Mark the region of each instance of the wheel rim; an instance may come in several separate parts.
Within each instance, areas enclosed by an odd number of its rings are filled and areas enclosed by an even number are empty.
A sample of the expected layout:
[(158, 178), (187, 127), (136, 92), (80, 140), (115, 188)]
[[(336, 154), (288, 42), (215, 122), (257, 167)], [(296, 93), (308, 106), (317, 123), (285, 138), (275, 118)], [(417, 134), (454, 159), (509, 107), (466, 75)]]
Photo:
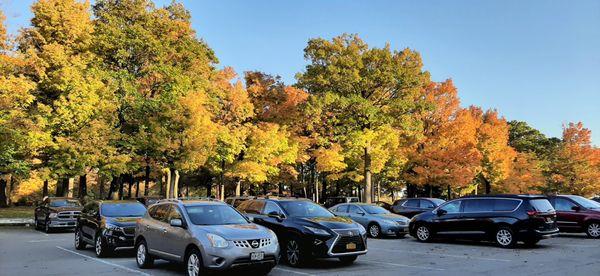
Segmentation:
[(417, 229), (417, 237), (421, 240), (427, 240), (429, 237), (429, 231), (427, 227), (423, 226), (422, 226)]
[(199, 259), (197, 255), (193, 253), (189, 256), (188, 261), (187, 268), (189, 276), (190, 275), (195, 276), (199, 275)]
[(370, 234), (372, 237), (376, 237), (378, 236), (380, 231), (378, 226), (376, 225), (372, 225), (369, 229)]
[(593, 223), (588, 226), (588, 233), (593, 237), (600, 237), (600, 224), (596, 223)]
[(98, 237), (96, 241), (95, 248), (96, 253), (97, 255), (101, 255), (102, 251), (102, 244), (101, 237)]
[(298, 245), (295, 240), (290, 240), (287, 245), (286, 251), (287, 259), (290, 264), (294, 265), (298, 263), (299, 255), (299, 249)]
[(138, 247), (137, 254), (137, 258), (138, 264), (143, 265), (145, 261), (146, 253), (145, 245), (142, 243), (140, 243)]
[(504, 229), (502, 229), (498, 231), (496, 236), (497, 240), (498, 243), (504, 246), (509, 245), (512, 241), (512, 235), (509, 230)]
[(80, 243), (80, 232), (78, 229), (75, 233), (75, 246), (78, 247), (79, 247)]

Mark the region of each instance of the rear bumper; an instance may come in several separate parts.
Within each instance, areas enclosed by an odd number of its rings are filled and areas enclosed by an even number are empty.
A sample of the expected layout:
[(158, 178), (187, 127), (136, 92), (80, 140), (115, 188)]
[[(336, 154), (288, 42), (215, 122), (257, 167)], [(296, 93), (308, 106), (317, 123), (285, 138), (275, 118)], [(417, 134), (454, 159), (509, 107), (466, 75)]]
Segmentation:
[(521, 231), (521, 235), (522, 239), (546, 239), (555, 237), (559, 235), (559, 231), (558, 227), (553, 229), (547, 230), (523, 230)]

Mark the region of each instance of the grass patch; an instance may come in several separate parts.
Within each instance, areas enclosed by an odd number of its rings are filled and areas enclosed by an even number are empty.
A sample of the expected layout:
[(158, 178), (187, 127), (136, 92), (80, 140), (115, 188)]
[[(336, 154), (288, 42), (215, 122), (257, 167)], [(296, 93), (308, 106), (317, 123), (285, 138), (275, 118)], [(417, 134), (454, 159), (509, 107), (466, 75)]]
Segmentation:
[(31, 206), (20, 206), (16, 207), (0, 208), (0, 218), (33, 218), (34, 216), (34, 211), (35, 207)]

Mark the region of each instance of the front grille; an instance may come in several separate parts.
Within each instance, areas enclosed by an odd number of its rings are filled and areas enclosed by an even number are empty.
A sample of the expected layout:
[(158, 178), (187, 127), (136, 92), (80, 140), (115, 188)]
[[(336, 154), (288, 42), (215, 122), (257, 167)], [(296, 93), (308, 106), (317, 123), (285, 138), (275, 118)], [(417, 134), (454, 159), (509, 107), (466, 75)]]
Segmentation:
[(269, 255), (265, 255), (263, 260), (259, 261), (251, 261), (249, 257), (239, 258), (232, 262), (232, 266), (238, 266), (251, 265), (258, 264), (271, 263), (276, 261), (275, 256)]
[(81, 212), (79, 211), (64, 211), (58, 213), (57, 216), (60, 219), (75, 219), (79, 216)]
[(236, 247), (245, 248), (251, 248), (255, 249), (264, 247), (268, 246), (272, 244), (272, 240), (268, 238), (263, 239), (243, 240), (234, 240), (233, 242)]
[[(334, 245), (331, 252), (334, 253), (346, 253), (353, 252), (362, 251), (366, 250), (366, 246), (363, 239), (360, 235), (359, 230), (333, 230), (340, 236)], [(350, 249), (350, 250), (346, 247), (348, 243), (353, 243), (357, 246), (355, 249)]]

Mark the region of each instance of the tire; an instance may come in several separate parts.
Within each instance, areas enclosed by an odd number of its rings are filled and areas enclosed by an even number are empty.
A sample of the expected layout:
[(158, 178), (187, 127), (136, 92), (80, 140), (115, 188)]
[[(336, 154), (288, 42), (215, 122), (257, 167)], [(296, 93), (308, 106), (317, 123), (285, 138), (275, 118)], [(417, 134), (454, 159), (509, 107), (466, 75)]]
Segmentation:
[(600, 238), (600, 222), (599, 222), (594, 221), (587, 224), (585, 230), (586, 228), (586, 233), (588, 236), (588, 237), (596, 239)]
[(285, 244), (283, 257), (284, 257), (286, 262), (292, 267), (299, 267), (303, 266), (306, 262), (306, 254), (302, 248), (301, 243), (298, 238), (294, 237), (290, 237)]
[(358, 256), (354, 255), (356, 256), (348, 256), (340, 257), (339, 259), (343, 264), (348, 265), (352, 264), (353, 263), (357, 260)]
[(34, 224), (35, 230), (40, 230), (41, 228), (40, 224), (39, 223), (38, 217), (36, 215), (34, 218)]
[(199, 251), (195, 248), (193, 248), (186, 254), (185, 261), (185, 271), (187, 276), (196, 276), (204, 274), (204, 269), (201, 255)]
[(136, 256), (136, 262), (139, 268), (145, 269), (148, 268), (152, 267), (154, 263), (154, 257), (149, 254), (148, 249), (146, 242), (142, 239), (141, 241), (137, 243), (135, 248)]
[(427, 242), (431, 241), (432, 237), (432, 233), (430, 228), (428, 226), (424, 225), (418, 225), (416, 228), (415, 232), (415, 236), (419, 242)]
[(52, 230), (50, 226), (50, 224), (49, 220), (46, 219), (45, 221), (44, 228), (44, 232), (46, 233), (50, 233)]
[(513, 231), (510, 228), (506, 226), (502, 226), (497, 229), (494, 236), (496, 244), (500, 247), (505, 248), (512, 248), (516, 245), (517, 241)]
[(86, 248), (86, 244), (82, 237), (81, 229), (80, 228), (76, 228), (75, 230), (74, 239), (74, 243), (75, 249), (80, 250), (82, 250)]
[(541, 240), (537, 239), (527, 239), (529, 240), (525, 240), (524, 243), (527, 247), (532, 247), (536, 246), (539, 241)]
[(368, 227), (368, 231), (369, 237), (373, 238), (377, 238), (381, 236), (381, 227), (376, 223), (370, 223)]
[(109, 247), (106, 241), (101, 235), (97, 235), (95, 240), (94, 247), (95, 253), (97, 257), (102, 258), (110, 256), (112, 253), (113, 249)]

